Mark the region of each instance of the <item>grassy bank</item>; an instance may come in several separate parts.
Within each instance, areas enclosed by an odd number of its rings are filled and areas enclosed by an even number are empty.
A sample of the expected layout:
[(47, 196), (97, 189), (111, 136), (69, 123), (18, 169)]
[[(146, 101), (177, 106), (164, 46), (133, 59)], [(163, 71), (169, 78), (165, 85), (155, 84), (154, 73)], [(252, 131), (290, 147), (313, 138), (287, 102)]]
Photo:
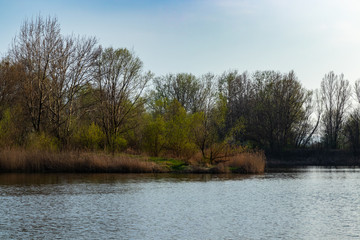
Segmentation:
[(72, 172), (85, 173), (160, 173), (164, 172), (187, 173), (260, 173), (264, 172), (265, 166), (265, 156), (261, 153), (242, 153), (228, 158), (223, 162), (213, 165), (205, 165), (200, 161), (191, 162), (184, 160), (173, 158), (154, 158), (150, 157), (120, 154), (112, 155), (102, 153), (67, 151), (61, 152), (35, 151), (20, 149), (4, 149), (0, 151), (0, 172), (50, 173), (55, 172), (74, 173)]

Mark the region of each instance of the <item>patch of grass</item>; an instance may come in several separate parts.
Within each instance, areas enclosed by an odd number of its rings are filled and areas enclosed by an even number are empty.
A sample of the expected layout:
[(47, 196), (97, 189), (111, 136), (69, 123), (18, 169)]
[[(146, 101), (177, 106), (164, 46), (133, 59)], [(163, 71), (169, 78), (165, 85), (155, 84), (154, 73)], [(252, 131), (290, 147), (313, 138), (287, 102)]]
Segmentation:
[(154, 157), (150, 157), (149, 160), (157, 164), (161, 167), (168, 170), (169, 171), (181, 171), (185, 170), (188, 165), (183, 161), (179, 159), (170, 158)]

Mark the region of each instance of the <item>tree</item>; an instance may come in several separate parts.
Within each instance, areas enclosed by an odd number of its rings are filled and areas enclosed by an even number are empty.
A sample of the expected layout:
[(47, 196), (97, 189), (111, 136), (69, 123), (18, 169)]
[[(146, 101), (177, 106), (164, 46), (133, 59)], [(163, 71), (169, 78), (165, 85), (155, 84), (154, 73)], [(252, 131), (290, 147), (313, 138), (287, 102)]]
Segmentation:
[(19, 101), (19, 97), (21, 94), (21, 79), (25, 77), (24, 71), (21, 65), (17, 64), (12, 64), (7, 60), (9, 59), (5, 59), (0, 62), (0, 113), (6, 109), (10, 107), (14, 107)]
[(194, 113), (199, 111), (203, 111), (206, 106), (207, 102), (212, 99), (213, 93), (213, 83), (214, 75), (210, 74), (206, 74), (199, 78), (198, 78), (191, 74), (183, 73), (177, 74), (169, 74), (165, 76), (159, 77), (154, 79), (154, 85), (155, 89), (152, 93), (152, 101), (154, 104), (157, 100), (166, 98), (170, 101), (176, 100), (184, 107), (187, 112)]
[(344, 79), (344, 74), (337, 75), (332, 71), (325, 75), (321, 83), (321, 93), (322, 101), (324, 108), (324, 113), (322, 118), (323, 130), (323, 140), (326, 147), (333, 149), (337, 149), (339, 146), (339, 137), (343, 127), (345, 114), (349, 106), (349, 101), (351, 94), (351, 90), (349, 85), (349, 81)]
[[(230, 134), (232, 139), (232, 145), (244, 145), (249, 144), (250, 141), (257, 142), (257, 139), (251, 130), (253, 125), (253, 121), (256, 99), (254, 83), (247, 72), (240, 73), (237, 71), (229, 71), (231, 72), (226, 72), (219, 77), (219, 87), (220, 99), (225, 100), (226, 106), (226, 113), (223, 131), (219, 133), (223, 138)], [(239, 129), (241, 125), (241, 131), (234, 131), (235, 129)]]
[[(348, 144), (355, 155), (358, 155), (360, 151), (360, 111), (359, 106), (358, 108), (353, 110), (350, 114), (345, 123), (344, 128), (344, 134), (346, 138)], [(356, 98), (359, 104), (360, 102), (360, 79), (359, 79), (355, 81), (354, 90)]]
[(344, 133), (351, 150), (352, 150), (355, 155), (358, 155), (360, 148), (360, 110), (356, 109), (351, 113), (344, 126)]
[(98, 99), (99, 103), (97, 109), (100, 115), (101, 120), (101, 125), (105, 131), (108, 147), (115, 152), (116, 142), (121, 138), (121, 134), (131, 129), (136, 128), (137, 125), (129, 124), (130, 120), (138, 114), (138, 109), (142, 109), (145, 101), (141, 96), (144, 89), (148, 82), (153, 77), (150, 72), (143, 74), (143, 62), (127, 49), (118, 49), (109, 48), (102, 50), (101, 56), (98, 62), (97, 71), (96, 86), (98, 89)]
[(149, 115), (146, 124), (143, 134), (144, 136), (143, 146), (146, 151), (156, 157), (160, 155), (161, 152), (164, 148), (167, 140), (165, 136), (166, 132), (165, 124), (166, 124), (162, 115), (155, 116), (153, 117)]
[(56, 18), (49, 17), (45, 19), (40, 16), (33, 20), (26, 20), (21, 28), (20, 32), (15, 38), (10, 53), (10, 58), (13, 63), (19, 65), (23, 68), (25, 73), (21, 85), (23, 90), (22, 94), (28, 115), (35, 132), (45, 131), (52, 134), (56, 137), (64, 142), (70, 131), (71, 123), (72, 118), (77, 114), (74, 103), (79, 94), (80, 90), (92, 79), (94, 64), (98, 55), (97, 42), (95, 38), (75, 37), (71, 36), (65, 37), (61, 35), (60, 26)]
[(210, 108), (205, 112), (200, 112), (193, 114), (192, 118), (191, 131), (191, 135), (193, 140), (195, 144), (202, 153), (203, 160), (211, 164), (215, 163), (215, 162), (224, 157), (225, 157), (226, 147), (231, 144), (231, 140), (232, 140), (236, 132), (243, 129), (238, 129), (234, 127), (229, 131), (224, 134), (225, 130), (226, 118), (228, 110), (226, 104), (226, 100), (224, 97), (220, 96), (216, 104)]
[(45, 103), (48, 99), (49, 85), (49, 77), (50, 63), (55, 60), (54, 57), (57, 46), (61, 40), (60, 27), (56, 18), (51, 19), (50, 17), (45, 20), (40, 16), (34, 20), (24, 22), (19, 33), (15, 38), (10, 53), (11, 58), (14, 63), (23, 65), (26, 75), (23, 81), (23, 94), (28, 114), (34, 130), (39, 133), (42, 129), (42, 124), (44, 120), (45, 108)]
[[(227, 131), (234, 127), (240, 118), (249, 119), (252, 110), (254, 105), (254, 89), (252, 81), (247, 72), (244, 72), (240, 74), (236, 71), (230, 71), (222, 74), (219, 79), (219, 91), (226, 100), (227, 109), (226, 124)], [(244, 139), (237, 137), (236, 138), (237, 141), (243, 141)]]
[(97, 42), (95, 38), (79, 38), (68, 37), (60, 39), (53, 57), (54, 61), (49, 62), (49, 86), (48, 99), (46, 102), (45, 106), (48, 113), (50, 131), (58, 138), (64, 140), (69, 136), (74, 119), (82, 115), (84, 109), (80, 106), (76, 104), (77, 99), (81, 97), (82, 91), (94, 78), (95, 63), (98, 57), (99, 50), (96, 46)]
[[(313, 92), (312, 90), (308, 92), (309, 95), (304, 104), (302, 115), (298, 124), (295, 126), (294, 131), (295, 137), (294, 142), (295, 140), (295, 146), (299, 148), (303, 148), (307, 146), (311, 141), (313, 136), (316, 132), (319, 126), (321, 120), (322, 112), (322, 105), (320, 96), (318, 91)], [(313, 120), (313, 114), (316, 117)]]
[(308, 142), (316, 127), (311, 125), (312, 103), (312, 92), (306, 90), (301, 85), (293, 71), (286, 74), (272, 71), (261, 71), (255, 72), (251, 78), (246, 72), (240, 74), (236, 71), (225, 73), (220, 77), (219, 84), (221, 94), (225, 97), (227, 106), (226, 131), (229, 132), (237, 128), (236, 125), (240, 124), (242, 131), (238, 131), (238, 134), (233, 133), (234, 137), (234, 141), (238, 144), (245, 144), (249, 141), (254, 142), (258, 145), (272, 151), (278, 151), (288, 147), (293, 147)]

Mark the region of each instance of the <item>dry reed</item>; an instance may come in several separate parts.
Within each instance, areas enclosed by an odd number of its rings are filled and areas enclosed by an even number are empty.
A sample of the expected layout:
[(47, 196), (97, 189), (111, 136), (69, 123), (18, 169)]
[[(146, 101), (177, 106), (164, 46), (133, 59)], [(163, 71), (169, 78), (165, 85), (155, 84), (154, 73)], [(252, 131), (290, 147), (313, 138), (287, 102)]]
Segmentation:
[(259, 151), (255, 152), (248, 152), (238, 153), (232, 156), (229, 156), (224, 164), (229, 167), (233, 169), (232, 171), (234, 172), (245, 173), (263, 173), (265, 170), (266, 160), (265, 155), (262, 151)]
[(19, 149), (5, 149), (0, 151), (0, 172), (101, 172), (134, 173), (141, 173), (158, 172), (162, 170), (154, 163), (140, 157), (135, 157), (124, 155), (112, 156), (104, 154), (100, 154), (83, 152), (55, 152), (35, 151)]

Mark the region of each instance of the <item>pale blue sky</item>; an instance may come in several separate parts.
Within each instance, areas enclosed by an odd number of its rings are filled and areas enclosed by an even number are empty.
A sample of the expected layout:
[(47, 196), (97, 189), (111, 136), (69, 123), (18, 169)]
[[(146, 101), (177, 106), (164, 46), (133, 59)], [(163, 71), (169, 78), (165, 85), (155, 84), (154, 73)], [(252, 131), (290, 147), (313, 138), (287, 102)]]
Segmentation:
[(64, 34), (72, 33), (97, 37), (101, 46), (126, 47), (134, 50), (144, 63), (145, 69), (150, 70), (157, 75), (169, 73), (188, 72), (198, 75), (209, 72), (220, 74), (225, 70), (236, 69), (240, 71), (269, 70), (278, 70), (282, 72), (294, 70), (305, 87), (312, 89), (318, 88), (323, 75), (331, 70), (337, 73), (344, 73), (346, 78), (353, 82), (360, 77), (360, 1), (354, 0), (209, 0), (181, 0), (175, 1), (155, 0), (151, 1), (121, 0), (13, 0), (0, 0), (0, 52), (3, 56), (24, 19), (36, 16), (40, 13), (44, 16), (57, 16)]

